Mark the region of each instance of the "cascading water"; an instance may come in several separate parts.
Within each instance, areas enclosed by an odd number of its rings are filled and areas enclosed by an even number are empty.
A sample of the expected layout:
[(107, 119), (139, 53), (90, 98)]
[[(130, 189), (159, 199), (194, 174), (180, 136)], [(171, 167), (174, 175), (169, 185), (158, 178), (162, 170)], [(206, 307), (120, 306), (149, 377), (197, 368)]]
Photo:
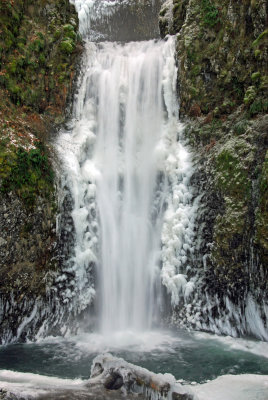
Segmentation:
[[(176, 96), (175, 38), (169, 38), (165, 41), (134, 42), (123, 44), (113, 42), (91, 43), (109, 38), (121, 40), (126, 32), (112, 25), (109, 34), (107, 21), (125, 7), (125, 14), (119, 15), (132, 26), (133, 22), (127, 11), (131, 3), (127, 1), (111, 1), (107, 2), (76, 0), (75, 4), (79, 15), (80, 31), (84, 38), (86, 51), (79, 90), (74, 102), (74, 118), (70, 126), (70, 132), (62, 133), (59, 140), (60, 153), (65, 161), (65, 187), (69, 188), (73, 201), (72, 217), (75, 229), (75, 249), (59, 279), (64, 288), (60, 290), (61, 296), (73, 314), (78, 314), (94, 302), (97, 309), (100, 330), (104, 332), (147, 329), (157, 323), (161, 308), (161, 287), (165, 286), (170, 299), (173, 323), (235, 336), (249, 332), (261, 338), (267, 339), (260, 311), (248, 301), (244, 313), (226, 297), (224, 307), (218, 297), (207, 292), (203, 282), (206, 268), (206, 259), (199, 251), (201, 232), (197, 238), (196, 216), (206, 212), (200, 205), (198, 196), (194, 196), (191, 181), (193, 170), (191, 156), (184, 145), (181, 125), (178, 121), (178, 106)], [(252, 318), (255, 309), (258, 318)], [(201, 218), (199, 231), (203, 231)]]
[(95, 86), (95, 99), (98, 97), (97, 140), (93, 158), (100, 174), (97, 184), (97, 201), (100, 220), (100, 238), (101, 242), (100, 273), (99, 283), (101, 287), (101, 325), (103, 331), (132, 328), (142, 329), (151, 325), (154, 301), (154, 288), (159, 272), (158, 264), (160, 240), (160, 229), (163, 210), (163, 196), (156, 197), (158, 188), (157, 179), (159, 170), (157, 148), (163, 132), (165, 123), (162, 96), (163, 67), (170, 43), (166, 44), (165, 49), (160, 43), (147, 42), (122, 45), (104, 44), (98, 55), (97, 60), (99, 71), (94, 70)]
[[(188, 282), (182, 272), (187, 268), (187, 254), (192, 252), (194, 209), (191, 203), (189, 184), (192, 169), (189, 154), (178, 140), (182, 127), (178, 122), (178, 108), (176, 92), (175, 40), (171, 37), (165, 41), (132, 42), (125, 44), (106, 42), (95, 44), (86, 40), (85, 71), (82, 76), (80, 87), (74, 103), (74, 118), (69, 132), (62, 132), (58, 144), (65, 167), (65, 185), (70, 189), (73, 200), (72, 216), (75, 228), (75, 250), (65, 272), (74, 274), (75, 287), (66, 289), (75, 310), (82, 310), (92, 301), (95, 291), (90, 281), (93, 263), (97, 280), (97, 295), (95, 301), (98, 305), (101, 332), (123, 330), (142, 330), (150, 328), (159, 315), (161, 299), (161, 278), (173, 296), (173, 287), (178, 290), (179, 295), (188, 295), (193, 288), (193, 282)], [(88, 17), (80, 2), (77, 6), (80, 15), (81, 31), (85, 36), (90, 26), (90, 18), (94, 20), (87, 7)], [(163, 260), (162, 274), (160, 269)], [(164, 247), (161, 253), (162, 242)]]
[[(75, 122), (72, 134), (66, 133), (61, 135), (60, 144), (64, 147), (67, 176), (67, 183), (75, 200), (73, 214), (76, 232), (76, 251), (73, 261), (82, 277), (86, 274), (80, 270), (86, 269), (85, 264), (99, 259), (97, 269), (100, 303), (101, 331), (124, 329), (142, 329), (150, 327), (159, 307), (156, 292), (160, 293), (161, 233), (165, 208), (168, 204), (168, 194), (173, 174), (180, 169), (184, 180), (191, 173), (187, 153), (177, 141), (178, 121), (176, 94), (176, 70), (174, 56), (174, 39), (170, 38), (166, 41), (133, 42), (123, 45), (108, 42), (97, 45), (87, 44), (87, 67), (75, 105)], [(99, 253), (96, 247), (96, 235), (92, 231), (96, 223), (89, 216), (93, 209), (98, 216), (99, 226)], [(181, 235), (184, 235), (188, 221), (186, 207), (184, 211), (184, 218), (178, 217), (181, 223)], [(81, 291), (83, 298), (86, 290)]]

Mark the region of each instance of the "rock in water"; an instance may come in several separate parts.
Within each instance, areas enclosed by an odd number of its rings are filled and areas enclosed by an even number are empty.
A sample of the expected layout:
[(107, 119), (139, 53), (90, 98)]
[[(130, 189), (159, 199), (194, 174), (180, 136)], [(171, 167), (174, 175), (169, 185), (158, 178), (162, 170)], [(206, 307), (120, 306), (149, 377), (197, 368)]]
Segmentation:
[(176, 383), (174, 376), (170, 374), (155, 374), (141, 367), (131, 364), (120, 358), (113, 357), (111, 354), (104, 354), (96, 357), (93, 361), (91, 372), (91, 377), (90, 382), (102, 384), (107, 390), (117, 390), (121, 389), (120, 392), (129, 396), (136, 395), (144, 400), (148, 399), (165, 400), (163, 399), (182, 400), (192, 400), (193, 398), (192, 394), (184, 389), (182, 385)]

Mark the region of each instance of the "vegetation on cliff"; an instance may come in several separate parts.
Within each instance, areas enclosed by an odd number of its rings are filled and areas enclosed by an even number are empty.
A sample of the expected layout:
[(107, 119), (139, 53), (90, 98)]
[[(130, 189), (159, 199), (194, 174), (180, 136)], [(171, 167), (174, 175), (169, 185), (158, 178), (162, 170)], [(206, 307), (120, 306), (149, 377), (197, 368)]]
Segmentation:
[(74, 7), (66, 0), (0, 0), (0, 179), (0, 221), (3, 228), (0, 235), (0, 275), (1, 281), (0, 290), (3, 294), (13, 292), (14, 296), (45, 293), (48, 276), (48, 271), (55, 269), (57, 262), (54, 258), (55, 243), (55, 213), (56, 209), (54, 176), (50, 154), (49, 137), (59, 123), (63, 121), (68, 94), (71, 90), (77, 56), (80, 52), (81, 42), (78, 31), (78, 19)]
[(78, 23), (74, 10), (67, 0), (45, 1), (16, 0), (12, 1), (2, 0), (0, 4), (0, 13), (1, 31), (0, 46), (1, 66), (0, 75), (0, 124), (1, 136), (0, 171), (1, 191), (16, 190), (18, 195), (29, 205), (34, 203), (35, 194), (47, 195), (52, 182), (52, 172), (45, 145), (41, 148), (39, 142), (43, 142), (54, 124), (62, 121), (68, 93), (70, 89), (74, 72), (74, 60), (77, 53), (77, 45), (79, 38), (77, 33)]
[[(267, 115), (268, 103), (267, 99), (268, 79), (267, 73), (268, 55), (267, 4), (265, 0), (244, 0), (238, 2), (234, 0), (174, 0), (164, 4), (160, 14), (160, 29), (163, 37), (168, 33), (177, 34), (177, 48), (179, 72), (178, 84), (180, 99), (180, 113), (185, 122), (190, 121), (186, 128), (186, 135), (191, 145), (198, 149), (201, 175), (200, 182), (201, 189), (207, 193), (205, 199), (210, 209), (210, 214), (205, 235), (210, 247), (202, 250), (209, 253), (206, 269), (206, 284), (211, 290), (224, 295), (228, 294), (236, 301), (244, 297), (249, 290), (253, 291), (260, 302), (268, 294), (268, 266), (267, 162), (268, 122)], [(261, 287), (262, 291), (254, 290)]]

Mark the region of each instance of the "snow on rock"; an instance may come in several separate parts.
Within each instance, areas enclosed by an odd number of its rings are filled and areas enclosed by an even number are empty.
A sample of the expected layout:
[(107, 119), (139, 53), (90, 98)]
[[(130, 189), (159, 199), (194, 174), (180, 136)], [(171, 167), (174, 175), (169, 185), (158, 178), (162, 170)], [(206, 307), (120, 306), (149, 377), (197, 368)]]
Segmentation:
[(162, 400), (194, 400), (190, 389), (185, 390), (183, 386), (177, 383), (173, 375), (169, 374), (156, 374), (151, 372), (146, 369), (129, 363), (121, 358), (117, 358), (108, 353), (97, 356), (93, 361), (91, 372), (91, 381), (94, 380), (102, 381), (105, 388), (111, 390), (116, 390), (121, 389), (122, 392), (126, 394), (137, 394), (142, 396), (141, 399)]

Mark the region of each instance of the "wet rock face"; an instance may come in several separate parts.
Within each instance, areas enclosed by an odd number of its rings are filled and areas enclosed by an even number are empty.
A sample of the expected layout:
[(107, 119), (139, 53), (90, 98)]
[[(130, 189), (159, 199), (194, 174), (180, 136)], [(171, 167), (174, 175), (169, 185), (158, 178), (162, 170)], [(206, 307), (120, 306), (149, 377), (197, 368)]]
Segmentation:
[[(168, 33), (174, 34), (178, 32), (177, 47), (179, 56), (181, 113), (190, 115), (192, 107), (197, 103), (204, 114), (211, 112), (230, 112), (238, 105), (244, 102), (254, 115), (258, 110), (262, 112), (267, 111), (267, 102), (265, 102), (265, 90), (267, 90), (267, 76), (266, 67), (268, 59), (267, 44), (267, 32), (266, 28), (267, 12), (265, 0), (238, 2), (234, 0), (230, 1), (192, 0), (173, 0), (173, 11), (170, 18), (170, 8), (165, 3), (160, 14), (160, 29), (163, 36)], [(163, 25), (163, 20), (167, 22)]]
[(159, 28), (161, 36), (161, 37), (165, 37), (167, 35), (172, 33), (173, 31), (172, 27), (173, 23), (173, 1), (171, 0), (166, 0), (162, 5), (159, 15)]
[[(226, 296), (244, 312), (248, 293), (261, 308), (268, 299), (267, 274), (268, 235), (267, 192), (267, 131), (268, 127), (267, 110), (267, 69), (268, 56), (266, 23), (267, 19), (267, 6), (264, 0), (249, 1), (173, 0), (172, 16), (166, 2), (160, 14), (160, 29), (163, 37), (166, 33), (177, 34), (177, 56), (179, 69), (178, 80), (181, 118), (185, 120), (186, 126), (185, 136), (196, 153), (196, 171), (191, 181), (202, 197), (197, 222), (197, 235), (200, 239), (198, 265), (197, 273), (201, 279), (202, 290), (208, 293), (209, 298), (216, 296), (215, 303), (211, 302), (210, 312), (203, 303), (204, 319), (207, 311), (214, 323), (226, 306), (225, 301)], [(264, 308), (261, 312), (265, 327), (267, 322)], [(248, 329), (244, 326), (241, 332), (238, 327), (237, 333), (245, 333)], [(239, 326), (240, 321), (233, 324)]]
[(157, 24), (159, 10), (161, 4), (161, 0), (144, 0), (141, 2), (134, 1), (130, 3), (121, 2), (118, 6), (114, 6), (116, 11), (105, 17), (91, 21), (91, 35), (94, 41), (103, 40), (126, 42), (133, 41), (141, 41), (153, 39), (159, 37), (159, 32)]
[[(27, 209), (21, 199), (14, 193), (10, 192), (9, 194), (0, 196), (0, 223), (1, 227), (0, 248), (0, 342), (5, 343), (15, 338), (22, 340), (27, 333), (20, 329), (25, 321), (27, 329), (27, 320), (32, 323), (32, 319), (36, 317), (36, 321), (32, 325), (32, 332), (37, 331), (45, 317), (45, 303), (42, 307), (42, 297), (45, 301), (47, 289), (53, 283), (58, 265), (57, 258), (57, 246), (55, 214), (57, 206), (50, 200), (38, 197), (35, 204), (31, 209)], [(37, 316), (35, 309), (37, 298), (39, 302), (39, 310), (43, 309), (43, 315)]]
[[(206, 268), (206, 284), (212, 291), (224, 296), (228, 294), (235, 302), (244, 298), (245, 294), (249, 291), (253, 292), (259, 301), (267, 296), (267, 271), (265, 267), (266, 263), (267, 242), (263, 235), (260, 241), (260, 229), (262, 233), (265, 222), (267, 226), (267, 214), (263, 208), (265, 201), (263, 197), (263, 171), (266, 165), (266, 131), (267, 117), (262, 117), (249, 121), (241, 120), (237, 122), (238, 115), (232, 115), (213, 132), (220, 136), (211, 143), (204, 146), (201, 155), (200, 167), (193, 184), (198, 185), (203, 193), (202, 203), (207, 212), (198, 216), (199, 224), (205, 223), (204, 231), (199, 233), (203, 238), (204, 247), (202, 249), (203, 254), (210, 254)], [(189, 138), (193, 135), (199, 136), (204, 128), (200, 126), (200, 121), (195, 121), (187, 131)]]
[(25, 338), (27, 327), (32, 338), (46, 318), (50, 319), (47, 304), (51, 305), (51, 314), (56, 314), (50, 289), (60, 268), (64, 264), (68, 248), (66, 231), (56, 236), (57, 197), (56, 192), (56, 175), (53, 171), (52, 162), (55, 170), (59, 168), (56, 164), (56, 156), (49, 144), (49, 138), (54, 134), (58, 125), (64, 121), (68, 96), (72, 90), (72, 81), (81, 50), (81, 41), (78, 31), (78, 17), (74, 7), (68, 0), (16, 0), (0, 2), (0, 22), (2, 33), (0, 40), (0, 223), (0, 342), (7, 342), (17, 337), (20, 341)]
[(56, 234), (55, 217), (56, 205), (52, 202), (39, 197), (34, 207), (28, 210), (19, 197), (11, 192), (8, 195), (0, 197), (0, 223), (2, 227), (0, 241), (0, 292), (5, 294), (15, 291), (17, 296), (21, 299), (26, 295), (45, 293), (46, 288), (46, 284), (49, 280), (49, 273), (53, 273), (55, 266), (52, 259), (56, 244)]

